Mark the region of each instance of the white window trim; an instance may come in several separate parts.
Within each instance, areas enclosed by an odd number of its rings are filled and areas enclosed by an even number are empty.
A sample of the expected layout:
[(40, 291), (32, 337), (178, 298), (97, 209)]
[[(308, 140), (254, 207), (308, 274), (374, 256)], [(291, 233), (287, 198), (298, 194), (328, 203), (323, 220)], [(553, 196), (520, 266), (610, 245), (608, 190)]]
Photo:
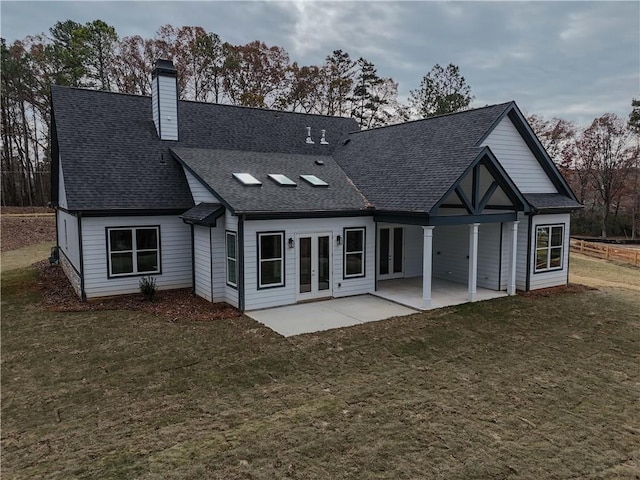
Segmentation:
[[(278, 232), (259, 232), (257, 235), (258, 265), (258, 288), (262, 289), (286, 286), (285, 285), (285, 276), (284, 241), (284, 232), (280, 231)], [(266, 236), (280, 236), (280, 243), (281, 247), (280, 252), (280, 257), (276, 258), (262, 259), (261, 244), (261, 239)], [(265, 262), (272, 262), (280, 260), (281, 276), (280, 274), (281, 281), (277, 283), (262, 284), (262, 264)]]
[[(366, 272), (365, 268), (366, 262), (366, 228), (363, 227), (344, 228), (344, 238), (343, 240), (344, 244), (343, 267), (343, 278), (358, 278), (366, 276)], [(355, 231), (362, 231), (362, 241), (361, 250), (346, 251), (348, 243), (347, 239), (348, 233)], [(361, 271), (356, 274), (347, 274), (347, 259), (349, 255), (356, 255), (358, 254), (362, 254), (362, 258)]]
[[(226, 284), (233, 287), (237, 288), (238, 270), (237, 255), (238, 257), (238, 250), (237, 233), (233, 231), (225, 231), (225, 256), (226, 260), (225, 264), (226, 276)], [(233, 241), (235, 245), (235, 257), (230, 257), (228, 249), (228, 239), (231, 235), (233, 237)], [(236, 282), (232, 282), (229, 277), (229, 262), (231, 259), (234, 263), (235, 267), (235, 274)]]
[[(565, 224), (546, 224), (542, 225), (536, 225), (535, 232), (535, 246), (533, 258), (534, 266), (534, 274), (541, 273), (560, 271), (564, 269), (565, 234)], [(538, 247), (538, 233), (539, 229), (549, 229), (548, 239), (549, 238), (547, 247)], [(552, 231), (553, 227), (562, 229), (562, 234), (561, 236), (562, 242), (560, 246), (551, 246)], [(550, 267), (552, 249), (557, 249), (560, 248), (560, 267)], [(543, 268), (538, 268), (538, 263), (537, 258), (539, 250), (547, 250), (547, 266)]]
[[(161, 273), (160, 227), (153, 224), (153, 226), (121, 227), (106, 227), (107, 247), (108, 277), (113, 278), (132, 276), (141, 276)], [(132, 250), (120, 250), (112, 252), (111, 247), (111, 237), (110, 232), (117, 230), (132, 230)], [(129, 272), (116, 274), (112, 273), (112, 263), (111, 258), (112, 253), (132, 253), (132, 263), (133, 271)], [(158, 268), (153, 271), (138, 272), (137, 257), (137, 252), (157, 252)], [(137, 249), (137, 230), (149, 230), (156, 229), (157, 248), (153, 249)]]

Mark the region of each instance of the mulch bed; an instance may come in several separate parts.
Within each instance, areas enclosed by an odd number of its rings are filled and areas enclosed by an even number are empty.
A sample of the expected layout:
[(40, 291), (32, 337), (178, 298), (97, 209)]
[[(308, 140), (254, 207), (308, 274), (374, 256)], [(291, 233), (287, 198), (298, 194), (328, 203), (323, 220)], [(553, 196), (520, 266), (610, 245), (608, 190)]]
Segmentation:
[(38, 280), (42, 290), (42, 303), (48, 310), (73, 312), (86, 311), (115, 310), (128, 310), (141, 311), (165, 317), (172, 321), (187, 320), (207, 321), (241, 316), (241, 312), (235, 308), (225, 303), (211, 303), (202, 298), (191, 294), (189, 289), (166, 290), (158, 291), (153, 301), (146, 301), (141, 294), (124, 295), (82, 302), (74, 290), (60, 266), (51, 266), (46, 260), (34, 264), (39, 273)]
[(534, 290), (526, 292), (520, 290), (518, 294), (524, 297), (549, 297), (564, 294), (576, 294), (596, 290), (598, 289), (580, 284), (575, 284), (569, 283), (571, 284)]

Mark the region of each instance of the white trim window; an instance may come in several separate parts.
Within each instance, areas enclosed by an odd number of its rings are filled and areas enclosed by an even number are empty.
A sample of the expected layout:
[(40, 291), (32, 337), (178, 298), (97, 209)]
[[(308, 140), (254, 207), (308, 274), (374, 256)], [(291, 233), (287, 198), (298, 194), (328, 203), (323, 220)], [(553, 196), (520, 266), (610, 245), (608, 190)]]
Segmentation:
[(284, 232), (266, 232), (257, 234), (258, 238), (258, 288), (265, 288), (285, 286), (284, 275)]
[(563, 266), (564, 236), (564, 224), (558, 225), (542, 225), (536, 227), (535, 267), (535, 273), (557, 270), (561, 270)]
[(226, 284), (237, 288), (237, 236), (236, 232), (228, 231), (226, 233)]
[(350, 278), (361, 277), (365, 275), (365, 228), (350, 228), (344, 230), (344, 278)]
[(160, 230), (158, 226), (146, 226), (144, 227), (125, 227), (107, 228), (108, 266), (108, 273), (110, 277), (133, 275), (143, 275), (160, 273)]

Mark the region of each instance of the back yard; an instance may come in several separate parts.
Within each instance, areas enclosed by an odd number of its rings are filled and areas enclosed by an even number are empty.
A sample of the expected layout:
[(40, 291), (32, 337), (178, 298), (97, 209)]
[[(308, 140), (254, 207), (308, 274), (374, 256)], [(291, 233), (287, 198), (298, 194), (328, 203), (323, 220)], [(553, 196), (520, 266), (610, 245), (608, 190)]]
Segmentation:
[(16, 268), (2, 273), (2, 478), (189, 478), (260, 479), (287, 478), (638, 478), (640, 474), (640, 279), (639, 270), (575, 256), (570, 264), (576, 277), (599, 289), (572, 288), (558, 294), (518, 296), (445, 309), (339, 330), (284, 339), (246, 317), (209, 321), (165, 317), (130, 311), (53, 312), (43, 309), (34, 268)]

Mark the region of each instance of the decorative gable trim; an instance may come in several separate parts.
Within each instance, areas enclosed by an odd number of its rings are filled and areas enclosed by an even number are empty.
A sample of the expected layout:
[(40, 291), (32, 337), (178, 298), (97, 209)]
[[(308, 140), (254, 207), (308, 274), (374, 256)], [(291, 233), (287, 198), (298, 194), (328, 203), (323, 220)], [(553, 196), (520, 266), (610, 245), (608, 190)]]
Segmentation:
[[(482, 215), (483, 210), (512, 210), (530, 212), (530, 205), (488, 147), (484, 147), (469, 166), (434, 206), (429, 213), (431, 218), (438, 215), (438, 208), (457, 208), (464, 207), (468, 215)], [(499, 187), (513, 204), (511, 205), (490, 205), (490, 200)], [(485, 191), (481, 191), (480, 184), (480, 169), (483, 165), (493, 177), (493, 181), (489, 185)], [(467, 178), (471, 178), (471, 196), (465, 191), (462, 184)], [(461, 203), (457, 204), (446, 204), (445, 201), (454, 193)]]

